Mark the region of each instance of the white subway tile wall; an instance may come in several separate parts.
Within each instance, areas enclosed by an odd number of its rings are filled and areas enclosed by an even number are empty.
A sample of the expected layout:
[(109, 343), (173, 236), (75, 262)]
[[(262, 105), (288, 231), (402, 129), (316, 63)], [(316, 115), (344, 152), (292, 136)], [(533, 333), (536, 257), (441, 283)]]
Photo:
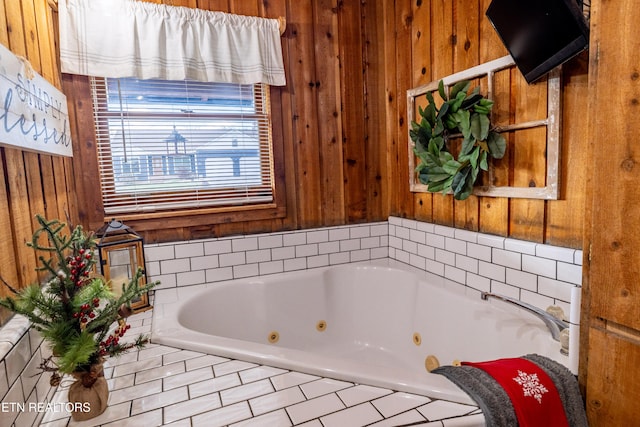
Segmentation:
[(193, 285), (254, 276), (280, 273), (284, 272), (388, 257), (388, 222), (374, 223), (248, 236), (238, 236), (196, 241), (145, 245), (148, 272), (151, 279), (161, 281), (161, 288)]
[(49, 384), (50, 375), (40, 375), (39, 365), (51, 354), (47, 347), (42, 345), (43, 340), (39, 333), (29, 327), (29, 322), (23, 316), (14, 316), (0, 331), (0, 395), (2, 399), (0, 406), (0, 426), (17, 426), (15, 427), (38, 425), (44, 416), (46, 411), (38, 410), (38, 402), (44, 405), (50, 403), (55, 391)]
[(582, 251), (474, 232), (397, 217), (390, 217), (388, 221), (375, 223), (248, 236), (239, 236), (190, 242), (146, 245), (148, 270), (151, 278), (162, 282), (160, 288), (193, 285), (246, 277), (271, 274), (388, 257), (443, 277), (455, 283), (483, 291), (493, 291), (523, 300), (545, 309), (550, 305), (560, 305), (568, 315), (571, 301), (571, 288), (582, 284)]
[(582, 278), (582, 250), (559, 247), (490, 235), (438, 225), (426, 224), (420, 221), (391, 217), (388, 221), (389, 233), (389, 257), (424, 269), (429, 272), (444, 277), (454, 283), (470, 287), (480, 291), (501, 293), (524, 301), (543, 309), (551, 305), (561, 306), (568, 318), (570, 311), (572, 289), (581, 286)]
[[(582, 279), (582, 251), (490, 235), (391, 216), (388, 221), (373, 223), (276, 233), (208, 239), (196, 241), (145, 245), (147, 272), (150, 280), (161, 280), (160, 288), (186, 286), (389, 257), (446, 278), (448, 284), (509, 295), (544, 309), (550, 305), (560, 305), (569, 317), (572, 298), (579, 301), (579, 289)], [(257, 423), (261, 420), (267, 425), (280, 419), (297, 422), (320, 419), (326, 425), (339, 425), (346, 419), (361, 419), (363, 423), (375, 422), (381, 413), (386, 419), (381, 423), (407, 423), (432, 419), (425, 406), (407, 411), (398, 404), (422, 398), (361, 385), (345, 384), (334, 380), (313, 378), (306, 374), (277, 370), (237, 361), (222, 363), (223, 359), (159, 346), (123, 356), (111, 371), (113, 391), (109, 411), (112, 417), (130, 417), (128, 421), (135, 423), (138, 415), (164, 417), (164, 422), (183, 419), (186, 413), (204, 412), (201, 405), (209, 405), (206, 415), (191, 417), (192, 425), (209, 425), (211, 419), (241, 420), (248, 416), (248, 401)], [(55, 391), (49, 384), (49, 375), (38, 375), (40, 362), (49, 355), (38, 334), (29, 328), (26, 319), (16, 316), (0, 330), (0, 394), (3, 404), (26, 405), (30, 402), (50, 403)], [(0, 411), (0, 426), (38, 426), (44, 411)], [(427, 408), (445, 417), (467, 409), (442, 402)], [(220, 400), (210, 399), (200, 402), (198, 397), (216, 390), (230, 390), (219, 394)], [(573, 315), (571, 320), (576, 329), (580, 317)], [(423, 402), (412, 402), (408, 407), (417, 408)], [(164, 378), (161, 389), (157, 389), (160, 378)], [(286, 406), (286, 413), (276, 405)], [(234, 383), (222, 382), (234, 378)], [(157, 357), (165, 349), (167, 354)]]

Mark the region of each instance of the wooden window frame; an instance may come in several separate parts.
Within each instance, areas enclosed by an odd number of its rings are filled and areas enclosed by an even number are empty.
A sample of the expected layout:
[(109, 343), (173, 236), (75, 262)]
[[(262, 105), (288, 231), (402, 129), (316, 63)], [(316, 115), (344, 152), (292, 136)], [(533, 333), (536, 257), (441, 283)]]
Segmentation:
[[(173, 210), (203, 210), (231, 206), (273, 207), (273, 172), (271, 119), (269, 85), (252, 85), (253, 99), (261, 112), (229, 114), (222, 112), (192, 112), (187, 115), (183, 112), (147, 111), (132, 111), (120, 104), (120, 109), (109, 110), (106, 99), (109, 95), (106, 78), (90, 77), (90, 81), (94, 89), (92, 98), (95, 114), (96, 135), (99, 155), (101, 159), (102, 174), (108, 178), (106, 182), (101, 181), (101, 189), (103, 201), (108, 200), (110, 208), (104, 211), (109, 215), (116, 215), (120, 218), (144, 212), (165, 212)], [(246, 188), (251, 194), (250, 200), (240, 202), (237, 197), (243, 193), (235, 193), (233, 185), (212, 189), (204, 189), (204, 194), (209, 203), (202, 207), (198, 207), (200, 200), (194, 190), (186, 189), (142, 191), (148, 201), (138, 202), (139, 193), (129, 195), (116, 193), (116, 188), (118, 164), (112, 154), (111, 121), (122, 121), (122, 127), (128, 127), (129, 121), (162, 119), (161, 123), (168, 121), (178, 123), (194, 121), (237, 120), (254, 120), (260, 124), (260, 162), (260, 177), (267, 180), (260, 185), (251, 185)], [(145, 138), (149, 129), (131, 134), (132, 141)], [(257, 195), (268, 190), (269, 200), (256, 200), (267, 197)], [(176, 82), (166, 82), (169, 91), (176, 87)], [(165, 82), (157, 81), (156, 85), (163, 90)], [(176, 203), (184, 206), (166, 207)], [(134, 95), (138, 88), (132, 86)], [(108, 79), (114, 81), (119, 79)]]
[[(149, 242), (191, 238), (195, 236), (207, 237), (215, 234), (214, 227), (218, 224), (275, 220), (280, 220), (287, 217), (286, 179), (284, 166), (285, 148), (282, 108), (282, 88), (270, 86), (273, 172), (273, 200), (272, 204), (221, 207), (118, 215), (117, 218), (145, 236), (145, 240)], [(78, 195), (78, 211), (81, 224), (88, 229), (95, 230), (101, 227), (114, 216), (105, 214), (99, 184), (98, 158), (95, 144), (96, 136), (90, 85), (88, 76), (62, 74), (63, 89), (70, 105), (71, 125), (74, 154), (73, 162), (75, 179), (73, 184)]]

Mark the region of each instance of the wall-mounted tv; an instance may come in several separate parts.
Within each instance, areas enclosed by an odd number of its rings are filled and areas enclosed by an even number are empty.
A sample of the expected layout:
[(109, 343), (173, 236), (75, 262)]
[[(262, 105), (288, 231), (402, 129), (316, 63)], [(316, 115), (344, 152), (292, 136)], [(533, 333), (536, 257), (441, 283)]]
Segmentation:
[(565, 62), (588, 47), (589, 39), (589, 30), (581, 10), (575, 0), (493, 0), (487, 10), (486, 15), (514, 60), (519, 69), (528, 83), (532, 83), (557, 66)]

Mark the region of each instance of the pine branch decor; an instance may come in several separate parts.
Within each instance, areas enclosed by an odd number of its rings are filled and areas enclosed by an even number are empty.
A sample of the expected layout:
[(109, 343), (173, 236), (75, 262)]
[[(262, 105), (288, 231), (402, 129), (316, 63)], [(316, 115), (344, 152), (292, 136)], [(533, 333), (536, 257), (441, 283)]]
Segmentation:
[(48, 220), (37, 214), (36, 218), (40, 226), (27, 244), (40, 254), (38, 258), (40, 266), (37, 270), (47, 272), (49, 278), (44, 285), (34, 284), (18, 291), (1, 279), (14, 295), (0, 299), (0, 305), (27, 318), (35, 329), (41, 333), (45, 341), (50, 344), (55, 365), (41, 366), (43, 371), (53, 371), (52, 381), (59, 381), (59, 373), (66, 374), (91, 371), (92, 366), (101, 363), (104, 358), (118, 355), (132, 348), (141, 348), (147, 340), (142, 334), (131, 342), (123, 343), (119, 341), (130, 327), (124, 319), (132, 312), (128, 308), (131, 302), (159, 284), (155, 281), (139, 287), (142, 270), (138, 269), (128, 283), (124, 285), (120, 296), (115, 296), (106, 280), (95, 272), (97, 254), (92, 234), (84, 232), (80, 226), (67, 231), (67, 225), (57, 220)]

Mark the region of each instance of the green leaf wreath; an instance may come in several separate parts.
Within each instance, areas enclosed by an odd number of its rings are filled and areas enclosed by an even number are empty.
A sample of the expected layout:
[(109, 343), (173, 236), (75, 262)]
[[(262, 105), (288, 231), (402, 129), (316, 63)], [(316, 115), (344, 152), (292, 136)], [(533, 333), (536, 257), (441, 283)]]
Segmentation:
[[(422, 118), (419, 124), (413, 120), (411, 124), (410, 136), (414, 144), (414, 152), (419, 161), (416, 171), (420, 182), (427, 185), (430, 192), (453, 193), (455, 200), (464, 200), (471, 195), (480, 170), (488, 171), (488, 157), (500, 159), (505, 155), (506, 143), (504, 137), (491, 128), (489, 116), (494, 102), (479, 94), (480, 88), (476, 87), (469, 93), (470, 81), (460, 81), (452, 87), (449, 96), (445, 91), (442, 79), (438, 86), (438, 94), (444, 101), (438, 109), (432, 93), (428, 92), (426, 96), (428, 103), (426, 108), (419, 108), (419, 114)], [(457, 158), (452, 154), (449, 139), (461, 135), (463, 139)]]

